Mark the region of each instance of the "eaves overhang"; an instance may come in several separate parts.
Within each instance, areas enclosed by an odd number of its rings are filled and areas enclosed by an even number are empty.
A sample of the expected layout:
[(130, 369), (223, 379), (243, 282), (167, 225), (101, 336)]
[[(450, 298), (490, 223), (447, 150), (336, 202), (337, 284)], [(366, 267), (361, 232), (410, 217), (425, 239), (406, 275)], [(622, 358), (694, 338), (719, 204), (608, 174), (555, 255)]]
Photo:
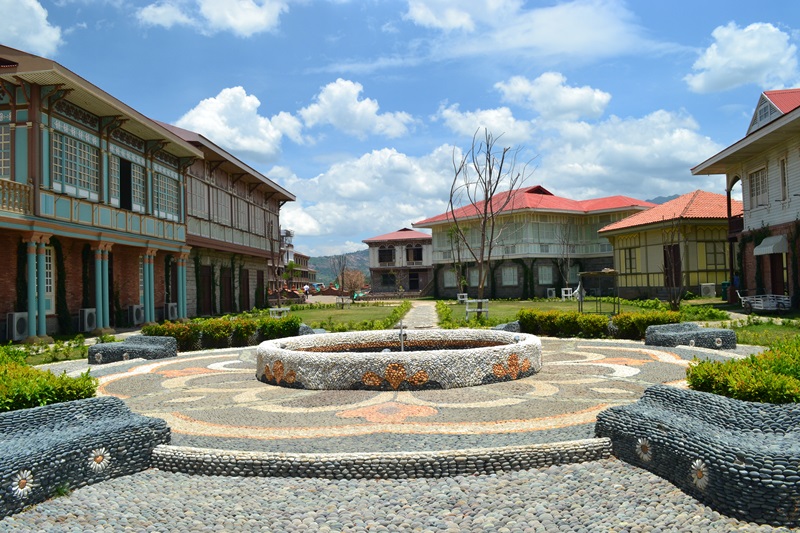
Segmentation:
[(692, 175), (710, 175), (717, 174), (726, 175), (731, 168), (746, 162), (772, 148), (800, 134), (800, 107), (773, 121), (691, 169)]

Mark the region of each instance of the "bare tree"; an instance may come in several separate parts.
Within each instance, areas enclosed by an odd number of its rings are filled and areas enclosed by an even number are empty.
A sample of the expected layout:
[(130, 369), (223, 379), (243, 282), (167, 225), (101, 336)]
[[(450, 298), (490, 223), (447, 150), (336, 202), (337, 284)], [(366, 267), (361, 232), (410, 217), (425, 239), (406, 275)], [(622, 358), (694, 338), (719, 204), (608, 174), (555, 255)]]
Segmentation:
[(668, 303), (672, 311), (679, 311), (681, 302), (684, 294), (684, 278), (682, 270), (681, 257), (681, 241), (682, 237), (680, 219), (676, 218), (667, 222), (668, 224), (662, 232), (663, 250), (663, 261), (662, 270), (664, 277), (664, 283), (667, 295)]
[[(271, 221), (268, 223), (267, 236), (269, 241), (271, 260), (270, 258), (271, 268), (271, 277), (274, 282), (277, 289), (277, 306), (281, 308), (281, 301), (282, 285), (279, 281), (280, 277), (280, 266), (281, 262), (280, 243), (280, 228), (275, 222)], [(265, 298), (266, 306), (269, 307), (269, 291), (265, 288)]]
[(341, 287), (346, 291), (350, 293), (351, 300), (354, 300), (357, 293), (364, 287), (365, 281), (364, 273), (358, 270), (345, 269), (342, 274), (342, 280)]
[(569, 288), (570, 284), (570, 273), (572, 265), (572, 254), (574, 251), (577, 230), (573, 226), (567, 218), (566, 220), (557, 226), (556, 231), (556, 238), (559, 248), (559, 257), (556, 262), (562, 279), (565, 283), (565, 287)]
[(345, 253), (338, 255), (329, 256), (329, 264), (331, 269), (332, 269), (339, 284), (339, 296), (343, 298), (344, 288), (344, 274), (347, 269), (348, 257)]
[(454, 175), (449, 198), (448, 217), (452, 223), (458, 242), (476, 264), (478, 281), (477, 288), (478, 299), (483, 299), (494, 247), (503, 233), (502, 215), (511, 208), (517, 190), (521, 188), (527, 177), (528, 164), (519, 164), (517, 160), (520, 148), (495, 148), (497, 138), (484, 128), (483, 139), (479, 140), (477, 130), (473, 138), (471, 148), (459, 158), (453, 155)]
[(451, 249), (451, 256), (453, 267), (453, 271), (456, 278), (457, 288), (458, 292), (462, 293), (466, 292), (467, 282), (463, 272), (462, 253), (462, 248), (456, 226), (453, 225), (448, 228), (447, 233)]

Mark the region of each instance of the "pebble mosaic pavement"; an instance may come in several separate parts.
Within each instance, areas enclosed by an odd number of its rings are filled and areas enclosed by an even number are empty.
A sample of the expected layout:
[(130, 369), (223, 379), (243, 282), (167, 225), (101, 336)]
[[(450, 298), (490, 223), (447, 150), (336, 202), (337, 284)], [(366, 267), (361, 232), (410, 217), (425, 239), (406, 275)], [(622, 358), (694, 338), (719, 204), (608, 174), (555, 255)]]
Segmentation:
[(311, 391), (272, 386), (256, 381), (251, 350), (182, 354), (178, 358), (140, 364), (102, 376), (98, 394), (119, 396), (136, 412), (165, 419), (171, 427), (174, 445), (251, 450), (306, 452), (363, 451), (410, 451), (495, 446), (555, 441), (567, 433), (573, 438), (592, 438), (596, 413), (610, 406), (635, 401), (651, 383), (681, 384), (688, 361), (673, 351), (646, 348), (640, 343), (547, 339), (543, 340), (543, 371), (533, 376), (513, 381), (459, 389), (416, 391)]
[[(98, 394), (120, 396), (134, 411), (168, 420), (174, 445), (235, 450), (320, 453), (446, 450), (555, 442), (593, 437), (595, 415), (607, 407), (636, 401), (647, 386), (656, 382), (683, 386), (686, 365), (695, 356), (720, 360), (752, 354), (758, 348), (741, 346), (725, 353), (697, 348), (652, 348), (640, 342), (542, 338), (543, 368), (539, 374), (515, 381), (461, 389), (406, 392), (310, 391), (270, 386), (255, 380), (255, 349), (233, 349), (179, 354), (178, 358), (155, 361), (130, 361), (92, 367), (91, 372), (101, 383)], [(152, 470), (87, 487), (0, 521), (1, 530), (14, 531), (212, 531), (555, 531), (771, 531), (784, 530), (723, 517), (648, 472), (613, 459), (504, 474), (433, 479), (336, 481), (317, 479), (190, 476)], [(432, 307), (422, 304), (407, 317), (408, 327), (430, 327)], [(85, 361), (53, 364), (53, 371), (78, 374), (86, 370)]]

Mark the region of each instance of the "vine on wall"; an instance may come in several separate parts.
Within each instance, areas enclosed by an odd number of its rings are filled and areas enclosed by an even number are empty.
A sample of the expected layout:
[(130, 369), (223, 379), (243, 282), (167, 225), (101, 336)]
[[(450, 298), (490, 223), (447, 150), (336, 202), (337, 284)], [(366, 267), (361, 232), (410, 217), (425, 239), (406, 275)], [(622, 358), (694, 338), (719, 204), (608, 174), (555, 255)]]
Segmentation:
[(18, 244), (17, 263), (16, 290), (16, 302), (15, 309), (22, 312), (28, 312), (28, 305), (27, 294), (28, 284), (26, 275), (27, 265), (27, 244), (21, 240)]
[(165, 303), (169, 303), (173, 302), (172, 298), (171, 289), (171, 283), (172, 271), (171, 267), (174, 261), (174, 258), (172, 254), (167, 254), (164, 259), (165, 265)]
[(89, 243), (83, 245), (82, 254), (82, 301), (81, 308), (89, 308), (90, 306), (89, 292), (90, 286), (89, 276), (90, 272), (90, 265), (93, 260), (93, 252)]
[(200, 278), (201, 266), (201, 261), (199, 253), (193, 253), (193, 260), (195, 272), (195, 281), (196, 299), (195, 297), (196, 305), (195, 314), (199, 316), (200, 314), (200, 304), (203, 300), (203, 290)]
[[(756, 248), (764, 239), (770, 235), (770, 227), (762, 227), (754, 231), (741, 237), (739, 241), (739, 252), (737, 260), (740, 274), (740, 279), (746, 279), (746, 271), (743, 263), (744, 251), (747, 245), (752, 242)], [(763, 274), (760, 260), (755, 260), (755, 288), (757, 293), (760, 294), (764, 292)]]
[(55, 252), (56, 272), (56, 311), (59, 333), (72, 333), (72, 318), (68, 307), (66, 295), (66, 276), (63, 249), (59, 239), (55, 237), (50, 237), (50, 243)]

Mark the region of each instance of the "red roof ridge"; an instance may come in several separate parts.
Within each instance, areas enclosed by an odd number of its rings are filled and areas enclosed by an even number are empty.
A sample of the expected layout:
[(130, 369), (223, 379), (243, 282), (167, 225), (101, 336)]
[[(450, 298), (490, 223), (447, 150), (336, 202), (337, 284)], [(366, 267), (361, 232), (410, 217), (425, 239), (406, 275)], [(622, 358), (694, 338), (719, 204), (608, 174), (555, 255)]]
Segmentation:
[[(698, 189), (652, 208), (646, 211), (640, 212), (601, 228), (598, 233), (613, 231), (682, 219), (727, 219), (727, 197), (721, 194), (705, 191)], [(741, 214), (743, 210), (742, 202), (731, 199), (731, 215)]]

